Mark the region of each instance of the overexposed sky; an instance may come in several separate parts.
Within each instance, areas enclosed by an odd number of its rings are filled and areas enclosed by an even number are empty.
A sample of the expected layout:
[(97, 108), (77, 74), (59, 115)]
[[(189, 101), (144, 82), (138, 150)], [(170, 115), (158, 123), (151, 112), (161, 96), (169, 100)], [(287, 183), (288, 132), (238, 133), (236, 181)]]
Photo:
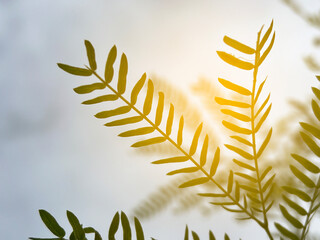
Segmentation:
[[(262, 67), (260, 78), (268, 77), (267, 87), (272, 93), (273, 109), (270, 118), (272, 122), (286, 114), (288, 97), (303, 100), (310, 92), (310, 86), (317, 84), (313, 74), (305, 65), (302, 58), (308, 54), (319, 55), (311, 41), (318, 33), (279, 0), (262, 1), (252, 0), (239, 1), (235, 0), (166, 1), (152, 0), (76, 0), (63, 1), (29, 0), (1, 0), (0, 5), (0, 48), (1, 52), (0, 111), (0, 226), (2, 239), (25, 239), (30, 236), (49, 237), (49, 233), (41, 222), (37, 210), (42, 207), (53, 213), (62, 225), (67, 226), (65, 212), (66, 208), (72, 211), (86, 224), (94, 226), (105, 236), (107, 225), (116, 211), (124, 210), (128, 213), (152, 191), (169, 180), (163, 168), (149, 164), (156, 158), (137, 155), (129, 148), (133, 140), (118, 139), (119, 129), (106, 129), (101, 121), (94, 118), (97, 108), (84, 106), (80, 104), (86, 98), (75, 94), (71, 89), (84, 83), (84, 79), (66, 74), (56, 67), (57, 61), (80, 66), (87, 62), (83, 40), (88, 38), (96, 48), (98, 64), (101, 73), (109, 49), (116, 43), (119, 55), (125, 51), (129, 62), (129, 87), (144, 73), (160, 75), (185, 90), (202, 75), (218, 84), (217, 77), (228, 77), (235, 82), (235, 69), (219, 60), (216, 50), (233, 51), (224, 45), (222, 36), (227, 35), (254, 47), (257, 32), (264, 23), (267, 27), (273, 18), (276, 39), (273, 49)], [(264, 239), (265, 235), (255, 224), (233, 225), (227, 222), (234, 217), (221, 211), (205, 219), (198, 211), (174, 217), (169, 210), (149, 221), (143, 222), (147, 235), (166, 240), (182, 239), (185, 223), (198, 232), (200, 236), (207, 237), (208, 230), (212, 229), (220, 239), (226, 230), (233, 239)], [(308, 1), (308, 11), (318, 10), (317, 1)]]

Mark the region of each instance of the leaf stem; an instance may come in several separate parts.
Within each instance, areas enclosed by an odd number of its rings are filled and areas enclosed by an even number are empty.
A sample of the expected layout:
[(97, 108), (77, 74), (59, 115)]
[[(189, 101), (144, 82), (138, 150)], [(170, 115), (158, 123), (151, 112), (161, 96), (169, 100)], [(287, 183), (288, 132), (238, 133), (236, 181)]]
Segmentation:
[(255, 60), (255, 64), (253, 72), (253, 82), (251, 100), (251, 122), (252, 140), (253, 158), (255, 165), (255, 169), (257, 178), (258, 188), (259, 193), (262, 207), (262, 211), (264, 220), (262, 226), (271, 240), (273, 240), (273, 237), (269, 229), (268, 222), (267, 214), (265, 204), (265, 202), (262, 189), (260, 175), (259, 170), (257, 153), (256, 144), (255, 121), (255, 93), (257, 78), (258, 70), (259, 66), (260, 52), (259, 45), (260, 41), (261, 29), (258, 33), (257, 41), (256, 46)]

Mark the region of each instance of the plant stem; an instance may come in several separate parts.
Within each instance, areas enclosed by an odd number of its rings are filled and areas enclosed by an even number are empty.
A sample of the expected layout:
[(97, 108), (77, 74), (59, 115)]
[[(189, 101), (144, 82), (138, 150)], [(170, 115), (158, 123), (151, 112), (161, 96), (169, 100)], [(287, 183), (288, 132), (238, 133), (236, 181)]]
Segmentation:
[(103, 83), (115, 94), (124, 102), (129, 106), (137, 113), (144, 118), (145, 122), (146, 121), (162, 135), (167, 140), (173, 145), (182, 153), (189, 158), (192, 163), (213, 183), (236, 205), (245, 213), (251, 218), (257, 222), (260, 226), (264, 228), (265, 223), (256, 217), (243, 206), (224, 188), (215, 180), (210, 175), (205, 169), (200, 166), (195, 159), (191, 156), (173, 140), (164, 132), (157, 126), (144, 114), (126, 99), (111, 86), (107, 83), (94, 71), (87, 66), (86, 67), (90, 70), (91, 70), (94, 75)]
[(261, 203), (262, 207), (262, 211), (264, 220), (263, 222), (263, 226), (262, 226), (266, 232), (269, 238), (269, 239), (273, 240), (273, 237), (269, 229), (268, 222), (267, 214), (266, 210), (264, 197), (263, 195), (260, 177), (258, 162), (257, 151), (256, 147), (255, 118), (255, 93), (259, 64), (260, 54), (260, 50), (259, 48), (261, 29), (258, 33), (257, 41), (256, 45), (255, 62), (253, 74), (253, 82), (251, 100), (251, 121), (252, 141), (253, 157), (255, 165), (255, 169), (257, 178), (258, 188)]
[(314, 214), (316, 210), (312, 212), (314, 213), (313, 214), (311, 213), (315, 203), (319, 195), (320, 185), (320, 177), (319, 175), (317, 182), (317, 186), (316, 184), (315, 188), (311, 202), (310, 206), (309, 207), (303, 228), (300, 239), (303, 240), (305, 240), (306, 237), (308, 232), (308, 228), (310, 221)]

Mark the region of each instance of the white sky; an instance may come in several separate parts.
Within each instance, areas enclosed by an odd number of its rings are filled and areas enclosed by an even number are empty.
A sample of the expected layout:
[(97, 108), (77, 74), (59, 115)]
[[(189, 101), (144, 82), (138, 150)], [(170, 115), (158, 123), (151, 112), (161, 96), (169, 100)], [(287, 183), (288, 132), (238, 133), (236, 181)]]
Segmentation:
[[(96, 113), (95, 107), (85, 107), (80, 104), (84, 98), (76, 95), (71, 89), (83, 83), (83, 79), (67, 75), (57, 68), (56, 62), (63, 62), (73, 65), (81, 65), (86, 62), (83, 39), (89, 39), (96, 48), (98, 63), (103, 66), (107, 54), (113, 43), (117, 45), (118, 53), (125, 52), (129, 61), (129, 81), (134, 82), (144, 72), (161, 76), (186, 89), (202, 75), (217, 83), (217, 77), (232, 76), (230, 67), (218, 58), (216, 50), (227, 50), (222, 41), (224, 35), (228, 35), (248, 44), (254, 45), (256, 34), (262, 24), (268, 25), (273, 18), (276, 40), (273, 50), (264, 65), (260, 77), (268, 75), (268, 87), (272, 93), (273, 108), (270, 120), (277, 119), (286, 113), (288, 97), (303, 100), (310, 92), (310, 86), (317, 84), (313, 74), (303, 63), (302, 57), (312, 53), (316, 56), (318, 52), (312, 47), (312, 39), (318, 33), (278, 0), (261, 1), (253, 0), (230, 0), (170, 1), (148, 0), (133, 1), (125, 0), (71, 0), (67, 1), (13, 0), (7, 1), (1, 0), (0, 5), (0, 50), (1, 54), (0, 109), (1, 113), (0, 128), (0, 219), (1, 238), (6, 239), (25, 239), (30, 236), (50, 237), (41, 221), (37, 211), (41, 207), (54, 214), (62, 225), (66, 226), (65, 209), (73, 211), (84, 223), (95, 227), (105, 236), (107, 227), (116, 210), (124, 210), (128, 213), (152, 191), (168, 180), (164, 170), (149, 163), (155, 158), (136, 156), (129, 147), (133, 141), (116, 138), (119, 130), (106, 128), (92, 115)], [(226, 230), (233, 239), (264, 239), (265, 235), (253, 224), (238, 225), (228, 223), (233, 216), (220, 211), (214, 216), (204, 218), (196, 211), (176, 217), (168, 211), (143, 224), (147, 235), (166, 240), (182, 239), (186, 223), (201, 236), (206, 237), (210, 228), (221, 238)], [(314, 0), (305, 5), (315, 4)]]

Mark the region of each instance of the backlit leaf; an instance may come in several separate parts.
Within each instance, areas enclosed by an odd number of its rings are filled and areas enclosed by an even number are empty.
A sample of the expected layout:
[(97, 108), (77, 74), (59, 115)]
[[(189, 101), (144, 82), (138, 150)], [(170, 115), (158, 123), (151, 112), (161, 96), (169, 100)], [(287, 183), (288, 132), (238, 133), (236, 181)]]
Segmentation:
[(148, 115), (150, 113), (153, 99), (154, 86), (152, 81), (150, 79), (148, 82), (147, 92), (143, 108), (143, 114)]
[(95, 51), (93, 46), (90, 41), (86, 40), (84, 41), (87, 53), (87, 55), (89, 63), (90, 68), (94, 71), (98, 68), (97, 67), (95, 56)]
[(102, 89), (104, 89), (106, 85), (103, 83), (92, 83), (94, 84), (80, 86), (76, 88), (73, 89), (76, 93), (81, 94), (86, 94), (91, 92), (95, 90)]
[(320, 90), (318, 88), (312, 87), (312, 90), (314, 94), (318, 99), (319, 101), (320, 99)]
[(128, 218), (124, 212), (121, 212), (121, 222), (123, 230), (123, 240), (131, 240), (131, 230)]
[(181, 146), (183, 138), (183, 134), (184, 120), (183, 116), (181, 116), (179, 121), (179, 125), (177, 137), (177, 142), (178, 146)]
[(275, 37), (275, 33), (274, 33), (270, 43), (268, 47), (262, 55), (259, 60), (258, 65), (261, 65), (262, 63), (265, 59), (267, 55), (268, 55), (272, 48), (274, 43)]
[(101, 119), (123, 114), (128, 113), (131, 109), (131, 107), (129, 106), (121, 106), (123, 107), (119, 107), (115, 109), (105, 111), (97, 113), (95, 116), (97, 118)]
[(190, 180), (180, 185), (179, 188), (184, 188), (193, 186), (198, 185), (199, 185), (203, 184), (209, 181), (209, 178), (205, 177), (201, 177), (199, 178), (195, 178), (197, 179)]
[(131, 92), (131, 104), (135, 105), (137, 101), (137, 98), (146, 80), (146, 73), (144, 73), (141, 77), (139, 81), (136, 83)]
[(145, 240), (143, 231), (140, 221), (137, 219), (139, 218), (134, 217), (135, 231), (136, 229), (136, 236), (137, 240), (144, 240), (144, 238)]
[(306, 193), (298, 189), (292, 187), (286, 186), (281, 187), (286, 191), (291, 194), (293, 194), (300, 198), (302, 200), (308, 202), (312, 201), (311, 200), (310, 196)]
[(221, 112), (225, 114), (233, 117), (237, 119), (245, 122), (249, 122), (250, 121), (250, 117), (246, 116), (246, 115), (233, 111), (229, 109), (221, 109)]
[(215, 97), (215, 101), (219, 104), (221, 105), (225, 105), (237, 107), (242, 108), (249, 108), (251, 105), (250, 104), (236, 101), (228, 100), (223, 98), (217, 97)]
[(320, 108), (318, 104), (317, 104), (315, 100), (312, 100), (312, 109), (314, 114), (318, 120), (319, 122), (320, 120)]
[(128, 69), (128, 65), (127, 58), (125, 54), (122, 54), (120, 62), (120, 66), (119, 70), (118, 79), (117, 89), (120, 94), (123, 94), (125, 92), (126, 88), (126, 84)]
[(186, 167), (188, 168), (184, 168), (172, 171), (167, 173), (167, 175), (173, 175), (183, 173), (192, 173), (197, 171), (200, 169), (197, 167)]
[(104, 74), (106, 83), (110, 83), (111, 82), (114, 74), (114, 70), (113, 65), (116, 59), (117, 54), (117, 50), (115, 45), (114, 45), (109, 52), (108, 57), (106, 63), (105, 70), (105, 74)]
[(249, 54), (253, 54), (255, 53), (255, 49), (252, 48), (242, 43), (227, 36), (224, 36), (223, 40), (226, 44), (243, 53)]
[(170, 104), (170, 107), (168, 116), (166, 126), (166, 134), (169, 135), (171, 134), (173, 121), (174, 117), (174, 108), (172, 104)]
[(159, 160), (152, 162), (154, 164), (160, 164), (173, 163), (177, 163), (184, 162), (189, 160), (189, 157), (187, 156), (180, 156), (176, 157), (172, 157)]
[(214, 158), (211, 165), (210, 170), (210, 177), (213, 177), (215, 174), (217, 170), (217, 168), (219, 164), (220, 158), (220, 149), (221, 148), (217, 147), (214, 157)]
[(261, 50), (269, 37), (271, 33), (273, 26), (273, 19), (268, 29), (261, 40), (259, 44), (259, 51)]
[(313, 139), (303, 132), (300, 132), (300, 134), (302, 138), (306, 144), (310, 149), (313, 153), (319, 157), (320, 157), (320, 148), (317, 144)]
[(105, 126), (119, 126), (124, 125), (131, 124), (139, 122), (143, 120), (143, 117), (141, 116), (132, 116), (134, 117), (130, 117), (118, 120), (113, 121), (105, 124)]
[(290, 231), (289, 230), (278, 223), (275, 223), (276, 228), (280, 231), (279, 232), (288, 238), (292, 240), (299, 240), (299, 237), (292, 232)]
[(74, 75), (81, 76), (88, 76), (92, 75), (92, 74), (91, 70), (88, 69), (75, 67), (68, 65), (60, 63), (57, 64), (59, 68), (60, 68), (66, 72)]
[(302, 122), (300, 122), (301, 127), (303, 128), (310, 133), (315, 137), (319, 139), (320, 139), (320, 129), (314, 126), (313, 126), (310, 124)]
[(108, 239), (111, 240), (115, 240), (115, 235), (118, 229), (120, 220), (119, 213), (117, 212), (113, 218), (113, 219), (110, 225), (108, 235)]
[(193, 240), (200, 240), (199, 236), (193, 231), (192, 232)]
[(84, 240), (85, 238), (85, 233), (78, 219), (72, 212), (68, 211), (67, 212), (67, 217), (69, 222), (72, 227), (74, 234), (77, 240)]
[(230, 136), (230, 138), (232, 138), (240, 142), (241, 143), (242, 143), (248, 146), (252, 146), (252, 143), (249, 141), (239, 136)]
[(245, 151), (241, 149), (231, 145), (227, 144), (225, 144), (226, 147), (231, 150), (243, 157), (249, 160), (252, 160), (253, 158), (253, 156)]
[(257, 158), (259, 158), (265, 149), (270, 140), (272, 133), (272, 128), (271, 128), (268, 133), (261, 146), (259, 150), (258, 149)]
[(61, 238), (65, 236), (65, 230), (60, 226), (56, 220), (50, 213), (45, 210), (42, 209), (38, 211), (43, 222), (50, 231), (56, 236)]
[(266, 105), (268, 102), (270, 98), (270, 93), (268, 96), (260, 107), (256, 113), (254, 117), (255, 120), (257, 117)]
[(232, 192), (233, 184), (233, 171), (230, 170), (228, 179), (227, 192), (230, 193)]
[(311, 188), (315, 187), (315, 183), (306, 175), (301, 171), (294, 166), (292, 165), (290, 165), (290, 168), (293, 174), (303, 183), (308, 187)]
[(297, 161), (304, 167), (309, 171), (313, 173), (319, 173), (320, 171), (319, 167), (318, 167), (310, 161), (303, 157), (296, 154), (291, 154), (292, 157)]
[(234, 124), (224, 120), (223, 119), (222, 123), (225, 127), (232, 131), (243, 134), (249, 135), (253, 132), (249, 129), (240, 127)]
[(263, 115), (260, 119), (254, 130), (256, 134), (258, 131), (259, 131), (262, 125), (268, 116), (268, 115), (270, 112), (272, 104), (271, 103)]
[(200, 166), (204, 166), (206, 162), (207, 157), (208, 143), (208, 136), (207, 134), (203, 143), (202, 150), (201, 148), (200, 162)]
[(130, 147), (141, 147), (150, 145), (155, 144), (161, 143), (167, 140), (166, 139), (165, 137), (155, 137), (150, 139), (140, 141), (135, 143)]
[(239, 166), (247, 169), (251, 171), (255, 171), (255, 168), (248, 164), (247, 164), (235, 159), (232, 160)]
[(218, 78), (218, 81), (225, 87), (242, 95), (248, 96), (251, 95), (251, 92), (247, 89), (243, 87), (226, 80), (221, 78)]
[(241, 60), (240, 59), (235, 57), (232, 55), (221, 51), (217, 51), (217, 53), (222, 60), (229, 64), (244, 70), (250, 70), (254, 68), (254, 65), (252, 63)]
[(254, 99), (254, 105), (256, 103), (259, 98), (260, 95), (264, 85), (266, 81), (267, 77), (266, 78), (259, 86), (256, 94), (256, 95)]
[(155, 125), (158, 126), (159, 126), (162, 120), (163, 111), (164, 107), (164, 93), (162, 92), (158, 92), (159, 97), (158, 102), (157, 108), (156, 110)]
[(284, 195), (282, 195), (283, 198), (288, 205), (289, 206), (293, 209), (298, 213), (303, 216), (307, 215), (307, 211), (298, 204), (297, 205), (296, 201), (293, 201)]
[(294, 227), (299, 229), (303, 227), (303, 226), (300, 221), (299, 221), (294, 217), (290, 214), (284, 206), (280, 204), (279, 206), (282, 214)]
[(156, 129), (153, 127), (144, 127), (136, 129), (135, 129), (124, 132), (119, 134), (118, 136), (123, 137), (128, 137), (142, 135), (148, 134), (153, 132)]
[(198, 126), (197, 130), (196, 130), (194, 135), (193, 138), (189, 152), (190, 155), (192, 156), (196, 151), (198, 145), (198, 141), (200, 136), (203, 124), (202, 123)]
[(86, 104), (87, 105), (99, 103), (107, 101), (114, 101), (118, 99), (118, 96), (113, 94), (108, 94), (110, 95), (105, 95), (97, 97), (93, 99), (87, 100), (83, 102), (82, 103), (82, 104)]

